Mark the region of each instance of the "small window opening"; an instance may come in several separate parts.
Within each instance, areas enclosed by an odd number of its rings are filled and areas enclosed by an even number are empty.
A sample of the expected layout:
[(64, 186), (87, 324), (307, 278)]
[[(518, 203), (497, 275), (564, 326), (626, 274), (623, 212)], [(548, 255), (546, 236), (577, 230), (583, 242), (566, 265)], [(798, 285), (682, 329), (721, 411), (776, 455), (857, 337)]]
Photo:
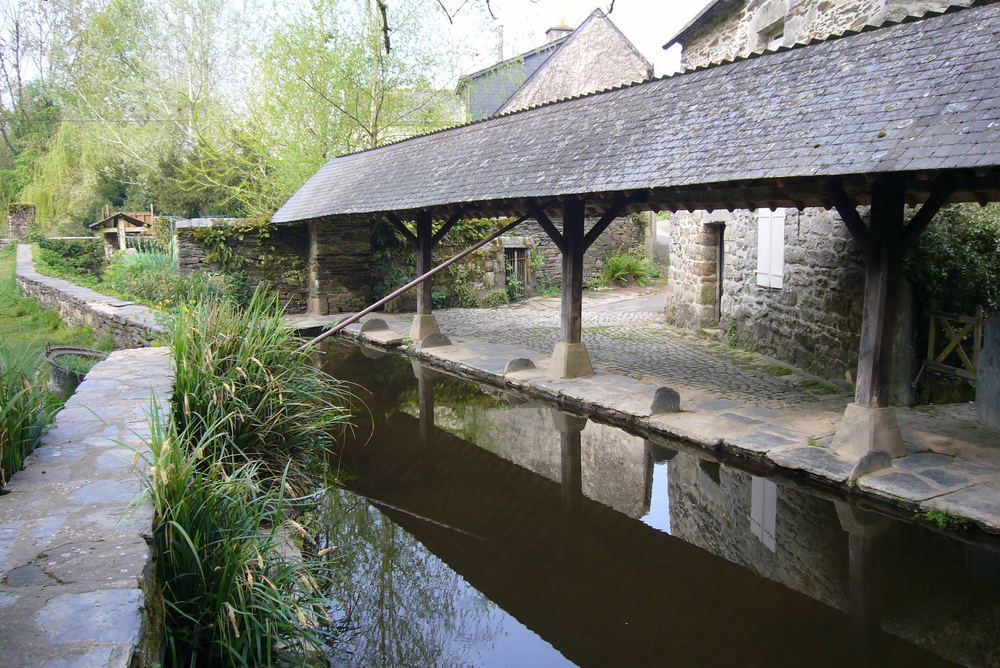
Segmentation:
[(520, 296), (525, 294), (526, 287), (528, 282), (526, 248), (505, 248), (506, 286), (508, 293), (512, 296)]
[(779, 22), (760, 33), (761, 40), (766, 50), (771, 51), (775, 50), (784, 45), (784, 22)]

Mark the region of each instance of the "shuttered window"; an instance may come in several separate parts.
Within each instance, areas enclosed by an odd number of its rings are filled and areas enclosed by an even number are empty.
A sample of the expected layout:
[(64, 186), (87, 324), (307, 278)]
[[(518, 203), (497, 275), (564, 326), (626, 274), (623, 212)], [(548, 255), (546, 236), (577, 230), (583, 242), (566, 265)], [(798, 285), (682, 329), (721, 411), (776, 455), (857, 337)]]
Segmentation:
[(760, 477), (751, 476), (752, 481), (751, 490), (751, 501), (750, 524), (751, 532), (772, 552), (776, 551), (776, 511), (777, 487), (775, 483)]
[(773, 209), (757, 209), (758, 228), (757, 243), (757, 284), (764, 287), (775, 288), (781, 288), (783, 284), (785, 208), (779, 208)]

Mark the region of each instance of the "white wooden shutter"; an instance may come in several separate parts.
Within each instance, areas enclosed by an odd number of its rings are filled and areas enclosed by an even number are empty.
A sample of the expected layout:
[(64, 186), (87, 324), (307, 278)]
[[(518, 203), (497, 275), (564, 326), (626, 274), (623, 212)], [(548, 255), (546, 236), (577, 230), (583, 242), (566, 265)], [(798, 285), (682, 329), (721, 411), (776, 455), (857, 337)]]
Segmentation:
[(776, 550), (776, 509), (777, 487), (775, 483), (760, 477), (752, 476), (750, 524), (751, 532), (772, 552)]
[(757, 237), (757, 284), (764, 287), (779, 288), (783, 286), (784, 227), (785, 215), (785, 208), (771, 209), (761, 209), (757, 211), (758, 232)]

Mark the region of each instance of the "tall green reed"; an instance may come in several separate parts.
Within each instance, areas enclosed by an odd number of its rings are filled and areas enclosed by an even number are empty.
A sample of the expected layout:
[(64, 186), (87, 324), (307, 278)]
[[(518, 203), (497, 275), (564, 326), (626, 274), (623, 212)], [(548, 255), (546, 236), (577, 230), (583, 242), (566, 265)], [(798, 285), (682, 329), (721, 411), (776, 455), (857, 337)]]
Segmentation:
[(51, 419), (57, 404), (48, 391), (39, 361), (24, 353), (20, 353), (0, 341), (0, 485), (5, 484), (13, 474), (21, 468), (23, 460), (34, 448)]
[(258, 290), (244, 309), (226, 299), (184, 306), (177, 314), (171, 328), (176, 373), (174, 417), (179, 429), (197, 438), (205, 427), (204, 416), (214, 416), (224, 422), (215, 446), (260, 462), (263, 470), (275, 476), (289, 463), (299, 475), (331, 444), (338, 428), (344, 428), (350, 417), (350, 393), (346, 386), (315, 366), (307, 352), (296, 351), (296, 337), (283, 325), (283, 312), (276, 298)]
[[(155, 508), (154, 542), (167, 605), (167, 665), (268, 665), (322, 662), (323, 630), (329, 626), (321, 596), (332, 586), (320, 552), (311, 555), (310, 531), (286, 514), (305, 506), (300, 490), (313, 487), (337, 430), (348, 426), (350, 394), (345, 386), (315, 366), (308, 354), (296, 351), (296, 338), (284, 327), (278, 300), (258, 291), (245, 309), (228, 299), (185, 304), (175, 314), (170, 326), (176, 375), (171, 419), (167, 428), (153, 427), (149, 492)], [(292, 550), (293, 538), (301, 542)]]
[(262, 484), (258, 463), (225, 453), (227, 416), (222, 413), (192, 420), (186, 429), (153, 427), (151, 442), (152, 463), (148, 484), (155, 511), (154, 541), (159, 575), (164, 584), (165, 620), (168, 633), (165, 654), (165, 666), (212, 666), (307, 665), (323, 662), (324, 631), (328, 626), (323, 593), (330, 580), (320, 552), (312, 558), (304, 557), (296, 542), (308, 548), (308, 534), (286, 514), (288, 484)]

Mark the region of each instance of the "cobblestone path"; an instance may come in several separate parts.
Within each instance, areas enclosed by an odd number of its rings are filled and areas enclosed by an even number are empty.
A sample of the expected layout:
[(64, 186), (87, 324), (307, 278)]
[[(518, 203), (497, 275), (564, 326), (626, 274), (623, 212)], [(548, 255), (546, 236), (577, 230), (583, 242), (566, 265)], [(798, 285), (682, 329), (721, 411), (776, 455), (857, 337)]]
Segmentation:
[[(831, 388), (824, 388), (797, 373), (779, 376), (745, 360), (752, 356), (685, 335), (666, 326), (661, 312), (636, 312), (612, 310), (587, 310), (586, 303), (583, 315), (583, 337), (595, 365), (610, 371), (682, 390), (696, 390), (744, 403), (773, 407), (807, 404), (830, 399)], [(435, 311), (443, 332), (448, 334), (519, 346), (541, 352), (550, 352), (559, 335), (558, 301), (553, 300), (533, 300), (519, 304), (492, 309), (448, 309)]]

